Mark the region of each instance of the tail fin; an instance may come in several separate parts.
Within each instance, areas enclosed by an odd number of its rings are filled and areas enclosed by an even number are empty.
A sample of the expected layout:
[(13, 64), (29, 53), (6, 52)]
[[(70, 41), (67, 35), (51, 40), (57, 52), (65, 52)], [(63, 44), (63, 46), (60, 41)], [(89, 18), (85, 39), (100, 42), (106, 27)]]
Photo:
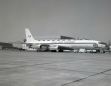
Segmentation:
[(25, 30), (26, 40), (27, 43), (33, 43), (35, 40), (30, 31), (27, 27)]

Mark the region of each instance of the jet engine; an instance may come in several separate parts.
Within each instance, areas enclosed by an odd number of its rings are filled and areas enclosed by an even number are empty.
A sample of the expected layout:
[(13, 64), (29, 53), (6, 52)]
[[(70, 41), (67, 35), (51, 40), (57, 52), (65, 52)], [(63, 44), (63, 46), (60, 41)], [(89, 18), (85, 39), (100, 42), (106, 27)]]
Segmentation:
[(58, 51), (58, 45), (50, 45), (49, 48), (50, 51), (54, 52)]
[(49, 51), (49, 45), (47, 45), (43, 44), (45, 45), (40, 45), (40, 46), (39, 50), (42, 51)]

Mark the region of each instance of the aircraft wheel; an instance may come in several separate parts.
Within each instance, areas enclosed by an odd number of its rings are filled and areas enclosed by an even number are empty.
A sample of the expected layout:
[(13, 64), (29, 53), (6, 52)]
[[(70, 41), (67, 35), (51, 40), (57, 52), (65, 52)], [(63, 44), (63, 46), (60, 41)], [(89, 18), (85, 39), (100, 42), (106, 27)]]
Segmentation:
[(104, 50), (100, 50), (100, 53), (105, 53), (105, 51)]
[(97, 51), (96, 49), (96, 53), (100, 53), (100, 52), (99, 48)]
[(51, 52), (56, 52), (56, 50), (51, 50)]
[(57, 51), (62, 52), (64, 51), (61, 49)]

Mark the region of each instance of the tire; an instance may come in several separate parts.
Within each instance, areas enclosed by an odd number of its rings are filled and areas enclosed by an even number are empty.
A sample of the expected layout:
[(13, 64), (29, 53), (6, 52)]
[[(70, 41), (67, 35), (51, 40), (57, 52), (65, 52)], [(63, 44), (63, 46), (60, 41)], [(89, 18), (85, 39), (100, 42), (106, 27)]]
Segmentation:
[(58, 52), (55, 50), (51, 50), (51, 52)]
[(61, 49), (59, 50), (57, 51), (59, 52), (63, 52), (63, 50)]

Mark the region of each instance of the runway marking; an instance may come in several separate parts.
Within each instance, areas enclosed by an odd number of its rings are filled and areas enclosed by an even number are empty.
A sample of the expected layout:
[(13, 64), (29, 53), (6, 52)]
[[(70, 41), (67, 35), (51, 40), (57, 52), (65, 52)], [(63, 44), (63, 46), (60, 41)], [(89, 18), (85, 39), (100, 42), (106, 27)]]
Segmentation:
[(111, 69), (106, 69), (108, 70), (105, 70), (101, 72), (93, 74), (83, 78), (78, 79), (74, 81), (69, 82), (61, 85), (61, 86), (65, 86), (72, 83), (79, 82), (83, 80), (88, 79), (90, 77), (98, 75), (103, 74), (106, 72), (107, 72), (111, 71)]

